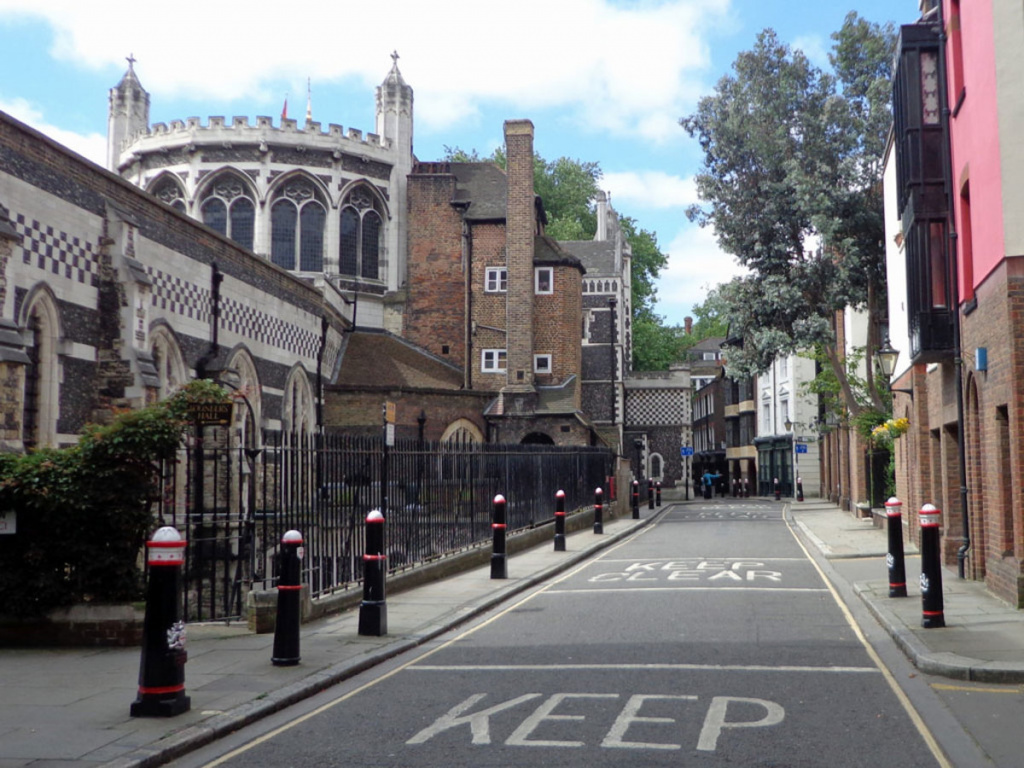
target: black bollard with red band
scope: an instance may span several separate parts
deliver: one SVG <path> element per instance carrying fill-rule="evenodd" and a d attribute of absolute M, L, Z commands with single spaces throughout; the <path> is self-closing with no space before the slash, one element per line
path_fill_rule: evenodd
<path fill-rule="evenodd" d="M 599 487 L 595 489 L 594 510 L 594 519 L 593 530 L 594 534 L 603 534 L 603 490 Z"/>
<path fill-rule="evenodd" d="M 902 503 L 897 497 L 892 497 L 885 502 L 887 517 L 888 549 L 886 559 L 889 577 L 889 597 L 908 597 L 907 591 L 902 523 Z"/>
<path fill-rule="evenodd" d="M 927 628 L 940 628 L 945 626 L 941 565 L 940 542 L 940 531 L 941 511 L 931 504 L 925 504 L 920 511 L 919 515 L 921 530 L 921 571 L 920 582 L 922 598 L 922 627 Z"/>
<path fill-rule="evenodd" d="M 797 488 L 797 502 L 804 502 L 804 495 L 802 483 L 802 478 L 798 476 L 796 488 Z"/>
<path fill-rule="evenodd" d="M 186 542 L 174 527 L 165 526 L 158 529 L 147 543 L 147 561 L 149 569 L 137 700 L 130 705 L 130 716 L 135 717 L 166 717 L 178 715 L 190 710 L 190 698 L 185 694 L 184 667 L 187 660 L 185 627 L 181 617 L 181 568 L 183 564 Z"/>
<path fill-rule="evenodd" d="M 383 636 L 387 634 L 386 580 L 387 560 L 385 549 L 385 518 L 379 510 L 372 510 L 365 519 L 364 584 L 363 599 L 360 605 L 358 628 L 358 634 L 366 636 Z"/>
<path fill-rule="evenodd" d="M 742 495 L 745 499 L 749 497 L 749 481 L 745 478 L 743 481 L 743 488 Z"/>
<path fill-rule="evenodd" d="M 280 551 L 280 573 L 278 587 L 277 610 L 272 662 L 276 666 L 293 666 L 300 662 L 301 587 L 301 561 L 303 554 L 303 541 L 301 533 L 295 530 L 289 530 L 282 537 Z"/>
<path fill-rule="evenodd" d="M 639 506 L 639 481 L 634 479 L 632 486 L 632 519 L 640 519 Z"/>
<path fill-rule="evenodd" d="M 781 491 L 780 482 L 778 478 L 774 478 L 774 499 L 777 501 L 781 500 Z"/>
<path fill-rule="evenodd" d="M 655 483 L 656 495 L 656 506 L 660 507 L 662 504 L 662 499 L 661 495 L 662 487 L 660 480 Z"/>
<path fill-rule="evenodd" d="M 654 500 L 654 491 L 653 480 L 649 478 L 648 481 L 648 486 L 647 490 L 648 494 L 648 509 L 652 511 L 655 507 Z"/>
<path fill-rule="evenodd" d="M 565 494 L 563 490 L 557 490 L 556 495 L 555 528 L 554 543 L 554 551 L 566 551 L 565 526 Z"/>
<path fill-rule="evenodd" d="M 507 562 L 506 539 L 507 530 L 506 501 L 502 494 L 497 494 L 493 502 L 491 573 L 491 579 L 507 579 Z"/>

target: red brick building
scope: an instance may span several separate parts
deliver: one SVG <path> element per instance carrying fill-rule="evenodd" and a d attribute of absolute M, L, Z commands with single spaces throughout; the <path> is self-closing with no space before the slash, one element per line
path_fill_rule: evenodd
<path fill-rule="evenodd" d="M 600 439 L 581 409 L 581 337 L 583 265 L 544 233 L 546 214 L 533 186 L 533 124 L 520 119 L 505 123 L 507 172 L 491 163 L 417 163 L 408 179 L 408 280 L 402 334 L 405 344 L 412 345 L 434 360 L 435 370 L 447 372 L 428 387 L 435 401 L 447 387 L 450 405 L 440 409 L 447 424 L 432 418 L 427 438 L 441 439 L 456 422 L 486 442 L 526 442 L 590 446 Z M 376 366 L 366 366 L 361 383 L 347 374 L 343 387 L 333 387 L 329 402 L 371 386 Z M 393 389 L 395 395 L 419 402 L 427 389 L 411 387 Z M 381 356 L 394 347 L 374 346 Z M 351 362 L 343 352 L 343 367 Z"/>
<path fill-rule="evenodd" d="M 1021 481 L 1024 476 L 1024 225 L 1019 214 L 1024 197 L 1024 156 L 1017 135 L 1024 108 L 1019 79 L 1024 33 L 1020 7 L 988 0 L 971 4 L 947 0 L 930 4 L 919 23 L 902 26 L 894 93 L 894 135 L 887 173 L 886 210 L 891 343 L 900 353 L 892 383 L 896 395 L 893 415 L 908 417 L 911 429 L 896 442 L 897 486 L 912 536 L 918 535 L 916 513 L 925 502 L 942 509 L 943 557 L 966 577 L 984 581 L 993 592 L 1020 607 L 1024 602 L 1024 522 Z"/>

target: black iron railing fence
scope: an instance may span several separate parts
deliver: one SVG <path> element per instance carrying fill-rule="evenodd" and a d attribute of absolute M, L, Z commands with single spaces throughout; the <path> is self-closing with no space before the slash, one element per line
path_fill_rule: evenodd
<path fill-rule="evenodd" d="M 613 453 L 601 448 L 524 445 L 483 445 L 400 440 L 387 447 L 382 438 L 347 436 L 298 436 L 267 432 L 260 446 L 245 449 L 226 445 L 227 431 L 207 427 L 201 455 L 194 447 L 182 451 L 180 462 L 166 467 L 160 522 L 178 527 L 188 538 L 185 573 L 185 615 L 189 621 L 221 620 L 243 616 L 246 596 L 251 589 L 267 589 L 277 584 L 276 558 L 282 534 L 291 529 L 303 535 L 302 580 L 315 598 L 350 586 L 362 578 L 364 522 L 369 511 L 379 509 L 385 514 L 388 567 L 392 572 L 490 542 L 493 499 L 498 493 L 506 497 L 509 530 L 528 528 L 553 520 L 556 490 L 565 491 L 567 511 L 591 504 L 594 488 L 605 486 L 613 471 Z"/>

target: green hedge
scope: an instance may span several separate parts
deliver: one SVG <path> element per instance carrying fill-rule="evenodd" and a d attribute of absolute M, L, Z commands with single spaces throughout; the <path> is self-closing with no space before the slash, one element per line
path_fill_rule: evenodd
<path fill-rule="evenodd" d="M 35 618 L 55 608 L 90 602 L 113 603 L 140 599 L 143 586 L 139 555 L 154 524 L 150 506 L 157 492 L 158 461 L 172 457 L 181 442 L 186 423 L 184 418 L 189 401 L 227 399 L 223 391 L 210 381 L 194 382 L 161 404 L 119 415 L 109 426 L 87 426 L 77 445 L 64 449 L 44 449 L 25 455 L 0 455 L 0 509 L 16 513 L 17 534 L 0 536 L 0 615 Z"/>

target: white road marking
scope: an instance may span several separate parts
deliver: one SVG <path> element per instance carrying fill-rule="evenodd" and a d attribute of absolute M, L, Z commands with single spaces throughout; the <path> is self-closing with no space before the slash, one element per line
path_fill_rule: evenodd
<path fill-rule="evenodd" d="M 578 589 L 546 590 L 545 595 L 558 595 L 573 594 L 603 596 L 613 592 L 678 592 L 693 591 L 716 592 L 761 592 L 790 593 L 826 593 L 830 590 L 823 588 L 746 587 L 712 586 L 708 587 L 692 586 L 694 587 L 614 587 L 595 589 Z M 619 574 L 608 574 L 613 577 Z"/>
<path fill-rule="evenodd" d="M 710 563 L 715 562 L 727 563 L 744 562 L 751 560 L 759 562 L 787 562 L 808 563 L 807 558 L 779 557 L 758 557 L 754 558 L 735 556 L 716 557 L 696 556 L 688 556 L 680 557 L 649 558 L 639 562 L 636 558 L 627 559 L 617 558 L 598 558 L 596 562 L 605 563 L 632 563 L 643 562 L 647 563 L 702 562 Z"/>
<path fill-rule="evenodd" d="M 701 751 L 715 751 L 719 737 L 723 729 L 765 727 L 779 724 L 784 720 L 785 710 L 777 703 L 762 699 L 735 697 L 714 697 L 705 719 L 698 741 L 697 749 Z M 726 716 L 729 702 L 736 702 L 752 704 L 764 707 L 766 714 L 762 719 L 755 721 L 727 721 Z"/>
<path fill-rule="evenodd" d="M 692 695 L 648 695 L 638 694 L 630 697 L 626 705 L 600 745 L 608 748 L 655 749 L 670 750 L 681 749 L 682 745 L 671 743 L 659 743 L 626 741 L 624 738 L 630 725 L 635 722 L 648 723 L 675 723 L 674 718 L 660 717 L 641 717 L 638 713 L 645 700 L 675 700 L 696 701 L 699 697 Z"/>
<path fill-rule="evenodd" d="M 535 664 L 505 665 L 431 665 L 415 663 L 407 667 L 405 671 L 446 672 L 466 672 L 571 671 L 666 671 L 759 672 L 855 674 L 882 674 L 878 667 L 844 666 L 734 665 L 690 664 L 678 663 L 612 664 Z"/>

